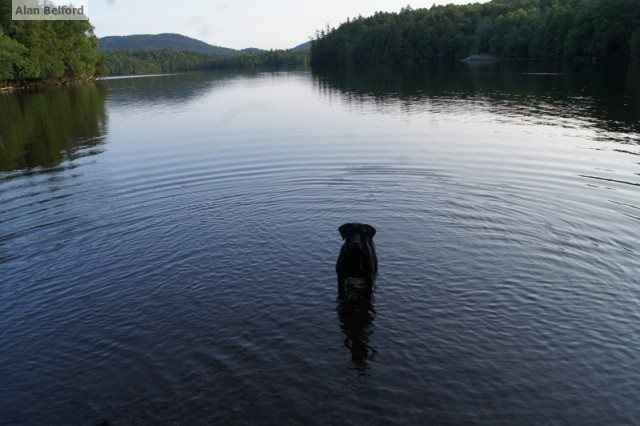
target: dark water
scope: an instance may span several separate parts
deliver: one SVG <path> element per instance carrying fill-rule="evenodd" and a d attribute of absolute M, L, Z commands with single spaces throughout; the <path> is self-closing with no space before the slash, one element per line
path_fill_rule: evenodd
<path fill-rule="evenodd" d="M 584 66 L 500 65 L 489 66 L 450 66 L 324 70 L 242 74 L 197 74 L 109 80 L 91 87 L 0 95 L 0 424 L 95 424 L 104 419 L 114 424 L 390 424 L 638 424 L 640 420 L 640 75 L 637 69 Z M 380 272 L 371 301 L 356 305 L 339 303 L 333 267 L 341 242 L 337 227 L 351 220 L 375 225 Z"/>

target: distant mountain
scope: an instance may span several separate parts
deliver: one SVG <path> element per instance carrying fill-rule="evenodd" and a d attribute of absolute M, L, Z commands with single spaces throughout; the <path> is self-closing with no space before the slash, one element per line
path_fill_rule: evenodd
<path fill-rule="evenodd" d="M 240 50 L 211 45 L 205 42 L 179 34 L 169 33 L 153 35 L 147 34 L 123 36 L 108 36 L 99 39 L 100 45 L 100 50 L 104 51 L 117 50 L 160 50 L 165 49 L 217 55 L 222 56 L 233 55 L 245 53 L 259 53 L 265 51 L 257 48 L 247 48 Z M 294 52 L 308 50 L 310 49 L 311 42 L 307 42 L 290 49 Z"/>
<path fill-rule="evenodd" d="M 178 34 L 168 33 L 153 35 L 147 34 L 141 35 L 119 36 L 109 36 L 100 38 L 100 50 L 106 51 L 113 50 L 160 50 L 165 49 L 217 55 L 234 55 L 242 52 L 238 50 L 211 45 L 202 41 Z"/>
<path fill-rule="evenodd" d="M 295 52 L 301 51 L 310 50 L 311 46 L 311 41 L 308 41 L 297 46 L 292 49 L 291 50 Z"/>

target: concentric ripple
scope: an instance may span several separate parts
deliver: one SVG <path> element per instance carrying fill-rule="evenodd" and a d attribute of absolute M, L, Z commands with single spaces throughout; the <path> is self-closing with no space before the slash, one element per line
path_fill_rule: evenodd
<path fill-rule="evenodd" d="M 183 423 L 338 423 L 631 424 L 638 418 L 640 323 L 640 212 L 637 128 L 622 116 L 614 125 L 610 113 L 599 108 L 611 101 L 561 83 L 571 80 L 560 72 L 486 74 L 457 66 L 443 77 L 441 67 L 397 75 L 413 84 L 368 86 L 355 76 L 302 72 L 235 74 L 196 74 L 110 80 L 86 96 L 99 118 L 93 130 L 53 144 L 68 150 L 60 155 L 31 154 L 23 140 L 0 174 L 0 374 L 0 424 L 91 424 L 106 420 L 116 424 Z M 341 242 L 337 227 L 352 220 L 375 225 L 380 271 L 371 306 L 351 310 L 337 301 L 334 264 Z M 61 103 L 64 91 L 38 102 Z M 17 108 L 18 99 L 5 97 L 0 104 Z M 512 86 L 519 77 L 528 84 Z M 9 135 L 0 131 L 6 148 Z"/>

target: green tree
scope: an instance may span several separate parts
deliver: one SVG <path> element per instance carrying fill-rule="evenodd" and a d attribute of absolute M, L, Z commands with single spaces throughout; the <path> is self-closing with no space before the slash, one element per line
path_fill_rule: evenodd
<path fill-rule="evenodd" d="M 104 59 L 98 48 L 98 39 L 93 33 L 93 28 L 88 21 L 45 20 L 33 21 L 11 21 L 10 0 L 0 0 L 0 59 L 1 79 L 19 81 L 39 79 L 53 79 L 64 82 L 71 79 L 92 77 L 104 68 Z M 43 5 L 42 0 L 36 2 Z"/>
<path fill-rule="evenodd" d="M 507 58 L 569 60 L 580 58 L 590 58 L 613 61 L 625 61 L 632 58 L 636 44 L 632 43 L 633 34 L 640 32 L 640 8 L 637 0 L 494 0 L 481 4 L 436 6 L 426 9 L 403 8 L 398 14 L 378 13 L 371 17 L 351 20 L 334 30 L 318 32 L 311 48 L 311 59 L 313 63 L 332 62 L 391 62 L 452 60 L 462 58 L 471 53 L 493 53 Z"/>
<path fill-rule="evenodd" d="M 14 80 L 16 77 L 17 69 L 21 67 L 23 58 L 27 55 L 27 48 L 4 34 L 0 26 L 0 82 L 10 80 Z"/>

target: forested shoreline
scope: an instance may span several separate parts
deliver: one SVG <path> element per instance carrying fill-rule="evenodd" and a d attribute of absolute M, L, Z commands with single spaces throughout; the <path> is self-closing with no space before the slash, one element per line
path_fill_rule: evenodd
<path fill-rule="evenodd" d="M 163 73 L 197 70 L 232 68 L 279 67 L 309 64 L 309 53 L 290 50 L 259 51 L 251 49 L 234 54 L 216 54 L 174 50 L 168 48 L 157 50 L 110 50 L 103 52 L 99 50 L 99 41 L 93 32 L 94 28 L 87 20 L 57 20 L 15 21 L 11 19 L 11 0 L 0 0 L 0 88 L 40 86 L 91 80 L 97 76 L 134 74 Z"/>
<path fill-rule="evenodd" d="M 295 52 L 291 50 L 281 50 L 263 51 L 255 53 L 243 53 L 231 55 L 216 55 L 167 49 L 161 50 L 110 50 L 103 52 L 106 58 L 108 75 L 124 75 L 166 73 L 197 70 L 220 69 L 228 69 L 235 68 L 242 69 L 262 67 L 278 67 L 307 65 L 309 61 L 309 52 Z"/>
<path fill-rule="evenodd" d="M 487 3 L 461 5 L 434 6 L 428 9 L 403 8 L 399 13 L 376 13 L 373 17 L 349 19 L 337 28 L 327 28 L 317 32 L 311 48 L 311 63 L 421 62 L 458 60 L 474 54 L 491 54 L 502 58 L 526 60 L 640 61 L 640 5 L 638 0 L 493 0 Z"/>
<path fill-rule="evenodd" d="M 237 54 L 216 54 L 166 49 L 154 50 L 99 50 L 99 42 L 89 21 L 15 21 L 11 19 L 11 0 L 0 0 L 0 87 L 23 86 L 46 83 L 63 84 L 74 81 L 91 79 L 100 75 L 114 75 L 160 73 L 210 69 L 297 66 L 312 63 L 391 63 L 445 61 L 458 60 L 474 54 L 488 54 L 507 59 L 544 60 L 614 61 L 619 62 L 640 61 L 640 7 L 637 0 L 493 0 L 487 3 L 439 6 L 422 9 L 403 8 L 399 13 L 379 12 L 370 17 L 349 19 L 337 28 L 327 28 L 317 32 L 309 51 L 282 50 L 260 51 L 244 51 Z"/>
<path fill-rule="evenodd" d="M 87 20 L 57 20 L 15 21 L 11 19 L 11 0 L 0 0 L 0 87 L 15 86 L 26 86 L 42 84 L 63 84 L 79 80 L 88 80 L 106 71 L 105 59 L 98 49 L 98 39 L 93 33 L 93 27 Z"/>

